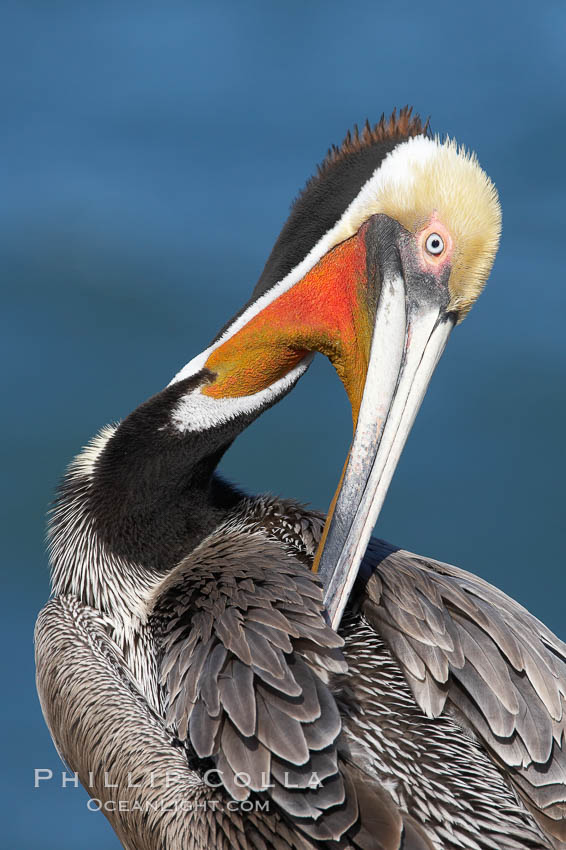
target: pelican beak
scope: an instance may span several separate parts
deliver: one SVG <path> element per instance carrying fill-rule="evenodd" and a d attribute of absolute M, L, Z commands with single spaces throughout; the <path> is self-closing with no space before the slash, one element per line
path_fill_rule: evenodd
<path fill-rule="evenodd" d="M 427 267 L 417 252 L 415 236 L 385 214 L 372 216 L 365 234 L 368 270 L 377 277 L 372 286 L 377 295 L 368 364 L 359 411 L 353 410 L 355 428 L 353 441 L 339 486 L 333 501 L 313 568 L 320 575 L 325 591 L 325 604 L 332 627 L 337 629 L 400 456 L 434 370 L 457 318 L 456 314 L 446 311 L 450 300 L 448 285 L 450 263 Z"/>

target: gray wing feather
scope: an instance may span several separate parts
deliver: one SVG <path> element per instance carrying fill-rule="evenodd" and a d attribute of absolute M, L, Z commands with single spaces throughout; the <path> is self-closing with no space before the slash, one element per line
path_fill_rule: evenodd
<path fill-rule="evenodd" d="M 287 654 L 291 653 L 293 649 L 289 634 L 261 623 L 253 622 L 246 622 L 246 638 L 249 644 L 254 642 L 254 634 L 271 641 L 272 644 L 280 649 Z"/>
<path fill-rule="evenodd" d="M 309 751 L 301 723 L 278 709 L 276 705 L 269 699 L 258 693 L 257 697 L 258 711 L 256 735 L 274 754 L 294 765 L 305 765 L 309 760 Z"/>
<path fill-rule="evenodd" d="M 307 835 L 317 840 L 340 840 L 343 847 L 362 847 L 347 837 L 359 818 L 357 799 L 360 784 L 352 781 L 337 748 L 342 722 L 333 695 L 315 671 L 327 669 L 345 672 L 346 666 L 340 651 L 343 641 L 325 622 L 321 589 L 315 576 L 280 546 L 261 535 L 224 530 L 212 535 L 170 574 L 153 597 L 150 624 L 158 638 L 160 673 L 167 724 L 178 738 L 187 743 L 199 758 L 211 758 L 227 791 L 237 800 L 246 800 L 251 792 L 266 794 Z M 397 810 L 390 795 L 376 797 L 376 803 Z M 382 846 L 376 836 L 363 845 L 376 850 Z M 247 773 L 244 785 L 237 777 Z"/>
<path fill-rule="evenodd" d="M 255 736 L 245 738 L 235 730 L 230 722 L 223 724 L 223 728 L 221 746 L 228 762 L 234 771 L 247 774 L 250 778 L 249 787 L 255 791 L 260 791 L 265 783 L 265 777 L 269 775 L 271 768 L 271 750 L 262 744 Z"/>
<path fill-rule="evenodd" d="M 38 616 L 36 628 L 37 683 L 43 709 L 56 745 L 72 771 L 76 771 L 88 792 L 105 803 L 105 811 L 122 845 L 130 850 L 151 850 L 157 847 L 177 848 L 194 846 L 240 850 L 314 850 L 315 844 L 275 811 L 268 818 L 261 812 L 247 812 L 244 820 L 237 811 L 225 813 L 223 791 L 202 786 L 199 776 L 189 768 L 184 750 L 171 744 L 171 735 L 160 716 L 153 711 L 129 674 L 120 650 L 108 636 L 105 619 L 92 609 L 70 596 L 52 599 Z M 131 776 L 144 776 L 149 769 L 153 781 L 132 785 Z M 187 810 L 187 801 L 212 800 L 212 804 Z M 125 809 L 117 804 L 118 799 L 129 801 Z M 163 800 L 168 804 L 168 816 L 163 816 Z M 113 779 L 109 785 L 107 770 Z"/>
<path fill-rule="evenodd" d="M 451 566 L 399 550 L 377 540 L 371 540 L 362 568 L 365 590 L 361 603 L 363 613 L 387 642 L 400 663 L 419 706 L 429 716 L 439 716 L 449 704 L 483 741 L 489 752 L 506 773 L 543 828 L 564 842 L 566 838 L 566 755 L 563 749 L 566 730 L 566 645 L 520 605 L 478 577 Z"/>
<path fill-rule="evenodd" d="M 221 720 L 219 712 L 217 716 L 211 716 L 207 707 L 204 701 L 199 700 L 191 713 L 189 724 L 189 735 L 196 753 L 201 758 L 209 757 L 216 749 L 217 736 L 220 726 Z"/>
<path fill-rule="evenodd" d="M 254 676 L 251 668 L 237 659 L 230 659 L 218 677 L 218 696 L 223 708 L 235 726 L 242 735 L 248 737 L 253 734 L 256 726 L 256 703 L 253 685 Z"/>
<path fill-rule="evenodd" d="M 218 676 L 223 666 L 227 656 L 227 650 L 222 644 L 218 643 L 211 652 L 203 666 L 199 681 L 200 694 L 206 706 L 207 712 L 212 716 L 218 715 L 220 710 L 218 680 Z"/>
<path fill-rule="evenodd" d="M 271 685 L 274 689 L 291 697 L 301 697 L 301 690 L 300 686 L 296 681 L 291 671 L 287 666 L 284 670 L 284 675 L 280 677 L 276 675 L 271 671 L 262 668 L 252 664 L 252 669 L 256 676 L 268 685 Z"/>
<path fill-rule="evenodd" d="M 282 712 L 304 723 L 316 721 L 320 718 L 322 711 L 315 686 L 310 671 L 300 679 L 300 672 L 297 668 L 301 662 L 301 658 L 295 657 L 293 667 L 294 677 L 301 690 L 299 696 L 293 697 L 283 693 L 279 693 L 272 689 L 267 690 L 261 682 L 256 682 L 256 690 L 257 694 L 268 700 L 271 704 Z"/>
<path fill-rule="evenodd" d="M 259 623 L 265 625 L 266 627 L 281 631 L 283 634 L 298 638 L 300 633 L 281 612 L 276 609 L 258 608 L 251 608 L 247 610 L 246 620 L 248 624 L 255 623 Z"/>

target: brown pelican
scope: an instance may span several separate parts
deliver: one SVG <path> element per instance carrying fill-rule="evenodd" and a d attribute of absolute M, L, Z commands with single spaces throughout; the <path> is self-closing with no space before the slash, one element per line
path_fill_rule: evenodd
<path fill-rule="evenodd" d="M 202 848 L 378 848 L 389 850 L 552 848 L 565 840 L 566 762 L 562 748 L 565 728 L 566 646 L 522 607 L 476 576 L 369 538 L 386 490 L 432 372 L 453 326 L 467 314 L 489 275 L 499 239 L 500 214 L 496 191 L 474 157 L 452 142 L 430 137 L 418 119 L 406 109 L 334 147 L 295 203 L 250 300 L 207 348 L 180 371 L 169 385 L 118 424 L 104 429 L 72 463 L 60 489 L 50 522 L 53 597 L 39 615 L 36 633 L 38 687 L 45 717 L 60 753 L 108 817 L 124 847 L 139 850 Z M 292 501 L 265 496 L 250 498 L 222 480 L 214 470 L 234 438 L 267 408 L 282 398 L 305 373 L 316 350 L 330 358 L 349 395 L 354 423 L 354 440 L 327 519 Z"/>

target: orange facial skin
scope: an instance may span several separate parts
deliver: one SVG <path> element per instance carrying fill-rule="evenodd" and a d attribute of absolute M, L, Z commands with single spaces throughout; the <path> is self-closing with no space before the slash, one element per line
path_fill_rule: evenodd
<path fill-rule="evenodd" d="M 334 248 L 320 260 L 304 278 L 269 304 L 240 330 L 211 353 L 205 366 L 217 375 L 216 380 L 202 389 L 204 394 L 217 398 L 251 395 L 268 387 L 288 373 L 308 352 L 319 351 L 331 360 L 349 395 L 355 428 L 368 367 L 377 292 L 367 278 L 365 235 L 368 227 L 365 223 L 357 234 Z"/>

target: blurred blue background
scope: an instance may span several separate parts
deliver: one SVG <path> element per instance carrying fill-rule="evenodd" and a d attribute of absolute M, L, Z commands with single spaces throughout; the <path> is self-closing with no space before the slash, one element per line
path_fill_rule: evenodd
<path fill-rule="evenodd" d="M 0 167 L 0 243 L 3 282 L 1 343 L 5 377 L 2 452 L 4 474 L 3 597 L 4 695 L 3 846 L 15 850 L 108 850 L 120 846 L 102 815 L 87 812 L 84 791 L 61 787 L 61 766 L 41 716 L 33 679 L 32 631 L 36 613 L 48 596 L 48 570 L 43 548 L 44 516 L 57 480 L 69 460 L 104 423 L 123 416 L 166 383 L 177 369 L 203 348 L 248 296 L 297 192 L 332 142 L 340 142 L 348 127 L 408 103 L 432 120 L 433 131 L 452 134 L 473 148 L 499 188 L 504 214 L 504 236 L 492 278 L 473 314 L 453 335 L 403 456 L 377 532 L 393 542 L 475 571 L 525 604 L 565 639 L 564 611 L 565 338 L 566 285 L 564 271 L 566 92 L 566 7 L 563 1 L 528 4 L 474 0 L 474 4 L 402 2 L 154 2 L 112 0 L 3 1 L 0 25 L 1 148 Z M 253 491 L 272 490 L 326 508 L 341 470 L 351 431 L 346 397 L 331 368 L 320 359 L 293 393 L 240 438 L 221 465 L 225 474 Z M 52 768 L 54 781 L 33 789 L 33 768 Z"/>

